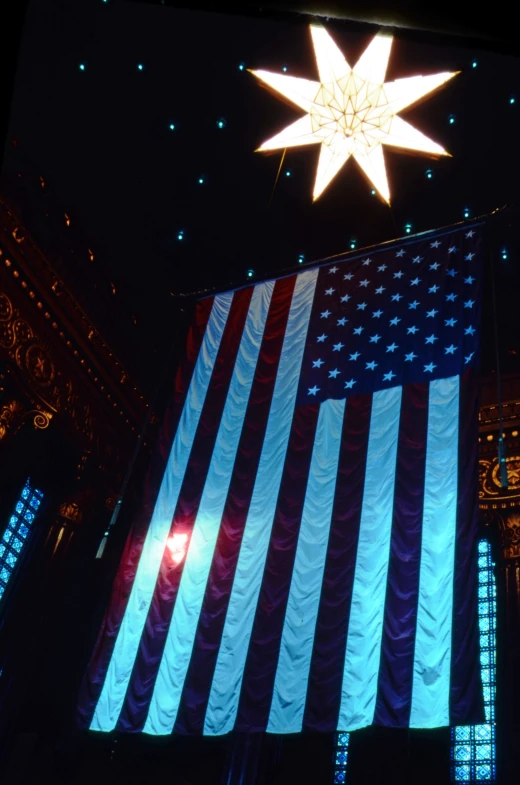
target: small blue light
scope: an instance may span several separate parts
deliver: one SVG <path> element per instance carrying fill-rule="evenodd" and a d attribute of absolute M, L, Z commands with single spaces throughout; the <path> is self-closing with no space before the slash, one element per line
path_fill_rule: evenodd
<path fill-rule="evenodd" d="M 109 536 L 109 532 L 107 531 L 105 531 L 104 536 L 107 537 Z M 106 0 L 105 1 L 106 3 Z"/>
<path fill-rule="evenodd" d="M 219 129 L 223 129 L 226 125 L 226 120 L 223 118 L 219 118 L 217 121 L 217 126 Z"/>
<path fill-rule="evenodd" d="M 198 179 L 198 183 L 201 184 L 205 183 L 204 182 L 204 177 L 199 177 Z"/>
<path fill-rule="evenodd" d="M 173 131 L 174 129 L 175 131 L 175 125 L 174 123 L 170 123 L 169 125 L 169 129 Z"/>
<path fill-rule="evenodd" d="M 376 195 L 376 189 L 371 189 L 371 195 Z"/>
<path fill-rule="evenodd" d="M 298 263 L 301 264 L 303 263 L 305 258 L 303 253 L 298 256 Z"/>
<path fill-rule="evenodd" d="M 507 260 L 508 256 L 508 253 L 506 248 L 503 248 L 501 254 L 503 260 Z"/>
<path fill-rule="evenodd" d="M 254 271 L 253 269 L 249 269 L 248 271 L 247 269 L 247 276 L 248 278 L 252 278 L 254 275 Z"/>
<path fill-rule="evenodd" d="M 356 248 L 357 244 L 357 240 L 354 238 L 352 238 L 350 242 L 350 249 L 354 250 Z"/>
<path fill-rule="evenodd" d="M 285 64 L 282 68 L 282 70 L 285 74 L 288 70 L 288 68 Z"/>
<path fill-rule="evenodd" d="M 185 231 L 181 230 L 178 232 L 177 239 L 180 241 L 184 239 L 184 232 Z"/>
<path fill-rule="evenodd" d="M 410 234 L 412 230 L 412 224 L 410 223 L 406 223 L 404 227 L 405 231 L 406 234 Z"/>
<path fill-rule="evenodd" d="M 477 68 L 478 64 L 478 61 L 477 60 L 473 60 L 472 65 L 473 68 Z"/>
<path fill-rule="evenodd" d="M 238 65 L 240 71 L 243 71 L 245 69 L 245 65 L 243 62 L 239 64 L 239 67 Z"/>
<path fill-rule="evenodd" d="M 137 67 L 139 71 L 143 71 L 144 67 L 143 64 L 138 64 Z"/>
<path fill-rule="evenodd" d="M 427 179 L 432 179 L 433 177 L 433 170 L 431 169 L 427 169 L 426 171 L 426 175 Z"/>
<path fill-rule="evenodd" d="M 463 213 L 465 219 L 469 218 L 470 216 L 470 209 L 467 207 L 465 207 Z"/>
<path fill-rule="evenodd" d="M 79 68 L 81 71 L 85 71 L 86 66 L 84 65 L 86 64 L 82 63 L 79 66 Z"/>
<path fill-rule="evenodd" d="M 291 170 L 286 170 L 285 174 L 286 174 L 287 177 L 290 177 L 292 173 Z"/>
<path fill-rule="evenodd" d="M 509 100 L 509 102 L 511 105 L 515 104 L 516 100 L 514 96 L 511 96 Z"/>
<path fill-rule="evenodd" d="M 455 124 L 456 120 L 456 116 L 454 114 L 450 114 L 448 120 L 449 118 L 449 124 Z"/>

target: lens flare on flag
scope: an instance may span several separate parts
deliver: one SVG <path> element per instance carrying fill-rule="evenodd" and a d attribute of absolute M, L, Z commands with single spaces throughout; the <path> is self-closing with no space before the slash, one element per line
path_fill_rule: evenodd
<path fill-rule="evenodd" d="M 175 564 L 180 564 L 185 557 L 187 549 L 188 539 L 188 533 L 177 533 L 168 538 L 167 545 Z"/>
<path fill-rule="evenodd" d="M 327 31 L 321 26 L 311 25 L 311 31 L 320 82 L 261 70 L 251 71 L 257 78 L 305 111 L 305 115 L 262 144 L 257 151 L 266 151 L 313 144 L 321 145 L 313 196 L 316 200 L 350 157 L 355 159 L 369 180 L 386 202 L 390 203 L 390 192 L 386 172 L 382 146 L 384 144 L 434 156 L 450 155 L 443 148 L 396 114 L 411 105 L 448 81 L 459 72 L 444 72 L 427 76 L 416 76 L 384 82 L 393 38 L 387 35 L 376 35 L 352 69 Z"/>

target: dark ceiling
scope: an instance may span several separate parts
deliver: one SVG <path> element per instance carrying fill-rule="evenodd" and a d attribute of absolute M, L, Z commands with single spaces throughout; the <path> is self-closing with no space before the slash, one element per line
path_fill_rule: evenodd
<path fill-rule="evenodd" d="M 515 136 L 520 110 L 520 63 L 513 55 L 512 27 L 496 16 L 489 21 L 477 9 L 443 16 L 432 3 L 349 4 L 349 20 L 340 19 L 340 4 L 279 6 L 242 4 L 240 16 L 221 2 L 218 13 L 167 7 L 171 4 L 92 0 L 34 0 L 29 5 L 21 43 L 6 141 L 1 190 L 16 205 L 28 226 L 141 386 L 150 394 L 154 386 L 187 292 L 245 284 L 249 268 L 257 278 L 294 268 L 301 253 L 310 261 L 347 250 L 354 238 L 358 248 L 401 236 L 408 222 L 418 232 L 462 220 L 467 208 L 472 217 L 515 202 L 520 165 Z M 406 112 L 406 119 L 447 148 L 453 157 L 436 161 L 387 149 L 386 158 L 393 195 L 391 210 L 374 196 L 356 164 L 350 161 L 315 205 L 310 201 L 317 154 L 311 147 L 288 151 L 279 177 L 280 153 L 267 156 L 253 153 L 258 144 L 298 117 L 299 112 L 260 87 L 241 64 L 315 79 L 315 66 L 307 23 L 316 8 L 350 61 L 355 61 L 381 23 L 408 28 L 397 31 L 388 78 L 460 69 L 461 74 L 436 95 Z M 515 314 L 520 280 L 516 262 L 514 212 L 496 230 L 501 351 L 504 370 L 520 370 L 520 348 Z M 483 372 L 493 370 L 492 325 L 487 307 Z M 71 227 L 65 227 L 64 212 L 71 217 Z"/>

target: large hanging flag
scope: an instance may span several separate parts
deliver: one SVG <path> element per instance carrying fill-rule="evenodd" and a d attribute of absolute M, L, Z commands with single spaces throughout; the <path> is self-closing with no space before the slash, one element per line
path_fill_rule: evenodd
<path fill-rule="evenodd" d="M 114 587 L 113 597 L 82 689 L 79 714 L 82 726 L 101 731 L 143 731 L 150 734 L 191 733 L 218 735 L 234 730 L 275 732 L 352 730 L 371 725 L 424 728 L 480 722 L 483 718 L 477 632 L 477 521 L 478 369 L 483 225 L 475 224 L 424 235 L 371 250 L 368 255 L 346 256 L 294 274 L 198 301 L 176 387 L 177 426 L 158 495 L 148 501 L 151 517 L 131 532 Z"/>

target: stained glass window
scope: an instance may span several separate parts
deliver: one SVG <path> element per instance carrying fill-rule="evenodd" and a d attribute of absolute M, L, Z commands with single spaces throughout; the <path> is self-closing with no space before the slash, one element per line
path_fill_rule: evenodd
<path fill-rule="evenodd" d="M 496 783 L 496 738 L 495 715 L 496 665 L 496 587 L 490 543 L 482 539 L 479 544 L 478 568 L 479 572 L 478 597 L 478 610 L 480 641 L 480 653 L 481 671 L 483 686 L 486 723 L 472 726 L 459 726 L 451 728 L 451 781 L 460 785 L 469 785 L 473 783 L 485 783 L 489 785 Z"/>
<path fill-rule="evenodd" d="M 334 785 L 343 785 L 346 781 L 346 773 L 348 753 L 349 738 L 350 734 L 346 732 L 338 732 L 336 735 L 334 753 L 334 776 L 333 781 Z"/>
<path fill-rule="evenodd" d="M 4 593 L 7 585 L 13 573 L 19 558 L 29 538 L 39 508 L 43 497 L 43 492 L 30 486 L 30 479 L 28 479 L 15 506 L 14 510 L 0 540 L 0 599 Z"/>

